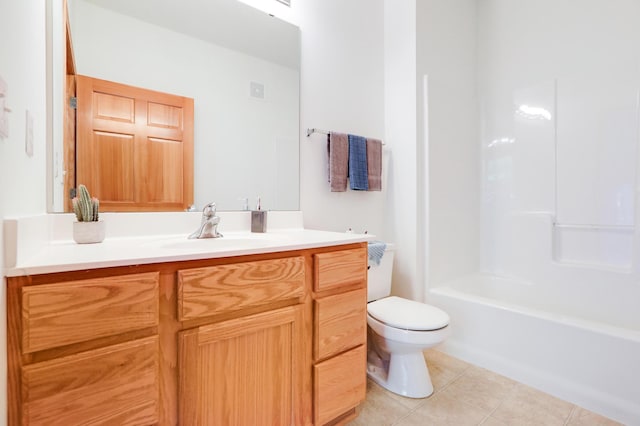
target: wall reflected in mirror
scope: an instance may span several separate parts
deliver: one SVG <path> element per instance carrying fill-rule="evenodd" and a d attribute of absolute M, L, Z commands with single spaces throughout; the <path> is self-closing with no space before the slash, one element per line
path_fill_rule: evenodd
<path fill-rule="evenodd" d="M 294 26 L 234 0 L 192 0 L 185 2 L 164 0 L 68 0 L 69 18 L 75 64 L 77 74 L 186 97 L 194 98 L 194 202 L 197 209 L 214 200 L 220 210 L 242 210 L 246 199 L 251 207 L 260 196 L 264 210 L 299 210 L 299 29 Z M 65 196 L 62 184 L 65 167 L 54 130 L 52 199 L 53 211 L 62 211 Z M 61 114 L 54 99 L 54 115 Z"/>

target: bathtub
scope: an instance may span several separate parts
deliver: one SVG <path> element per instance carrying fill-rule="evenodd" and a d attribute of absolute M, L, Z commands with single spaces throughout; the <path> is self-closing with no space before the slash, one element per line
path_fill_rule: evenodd
<path fill-rule="evenodd" d="M 475 274 L 429 289 L 428 302 L 447 311 L 451 318 L 452 335 L 441 348 L 445 352 L 471 363 L 491 370 L 628 425 L 640 425 L 640 300 L 623 300 L 620 307 L 603 306 L 598 310 L 597 294 L 585 294 L 585 298 L 573 296 L 563 301 L 548 287 L 487 274 Z M 609 310 L 610 316 L 598 311 Z"/>

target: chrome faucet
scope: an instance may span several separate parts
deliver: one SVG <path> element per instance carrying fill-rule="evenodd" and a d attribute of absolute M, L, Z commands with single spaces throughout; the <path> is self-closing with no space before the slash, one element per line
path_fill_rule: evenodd
<path fill-rule="evenodd" d="M 199 227 L 196 231 L 189 235 L 188 239 L 216 238 L 224 237 L 218 232 L 217 228 L 220 222 L 220 217 L 216 215 L 216 203 L 210 203 L 204 206 L 201 223 Z"/>

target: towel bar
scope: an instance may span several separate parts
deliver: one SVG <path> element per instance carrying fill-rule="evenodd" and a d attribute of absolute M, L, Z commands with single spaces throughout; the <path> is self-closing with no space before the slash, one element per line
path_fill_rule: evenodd
<path fill-rule="evenodd" d="M 328 135 L 331 133 L 328 131 L 316 128 L 307 128 L 306 134 L 308 138 L 311 134 L 316 133 L 325 134 L 323 135 Z M 386 142 L 382 141 L 382 145 L 385 145 L 385 143 Z"/>

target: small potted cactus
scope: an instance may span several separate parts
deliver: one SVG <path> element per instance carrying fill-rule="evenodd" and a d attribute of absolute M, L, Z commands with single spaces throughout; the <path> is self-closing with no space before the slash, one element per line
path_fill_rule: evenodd
<path fill-rule="evenodd" d="M 98 243 L 103 241 L 105 237 L 105 223 L 99 219 L 99 201 L 96 197 L 91 197 L 85 185 L 79 184 L 77 192 L 77 196 L 72 199 L 73 208 L 77 221 L 73 223 L 73 237 L 75 242 L 80 244 L 91 243 Z"/>

